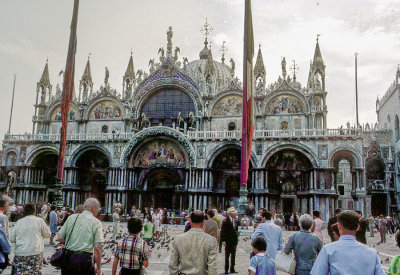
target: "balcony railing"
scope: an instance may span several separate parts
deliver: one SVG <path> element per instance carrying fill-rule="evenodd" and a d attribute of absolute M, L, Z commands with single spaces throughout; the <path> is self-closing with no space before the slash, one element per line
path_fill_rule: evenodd
<path fill-rule="evenodd" d="M 350 137 L 354 138 L 358 137 L 362 134 L 362 130 L 348 129 L 291 129 L 289 130 L 256 130 L 254 134 L 254 139 L 258 139 L 265 140 L 263 139 L 292 138 L 303 138 Z M 124 140 L 128 140 L 135 136 L 134 131 L 129 133 L 98 133 L 76 134 L 67 134 L 67 141 L 103 141 Z M 241 140 L 241 130 L 236 130 L 234 131 L 189 131 L 185 134 L 188 139 L 193 140 Z M 5 134 L 4 142 L 15 142 L 22 141 L 27 142 L 31 141 L 46 142 L 59 142 L 61 134 L 37 134 L 33 135 L 29 134 L 19 135 L 9 135 Z"/>

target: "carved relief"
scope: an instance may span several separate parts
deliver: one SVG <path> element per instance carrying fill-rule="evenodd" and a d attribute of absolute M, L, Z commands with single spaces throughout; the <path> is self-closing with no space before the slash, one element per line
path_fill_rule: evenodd
<path fill-rule="evenodd" d="M 318 145 L 318 158 L 321 160 L 327 160 L 328 158 L 328 145 Z"/>
<path fill-rule="evenodd" d="M 299 113 L 303 113 L 303 107 L 300 101 L 294 97 L 293 96 L 283 95 L 284 96 L 279 96 L 272 99 L 266 107 L 265 112 L 268 114 L 288 114 Z"/>
<path fill-rule="evenodd" d="M 237 95 L 230 95 L 232 96 L 228 96 L 224 97 L 217 102 L 214 107 L 212 113 L 213 116 L 222 116 L 237 115 L 241 115 L 242 113 L 242 97 L 241 97 Z"/>

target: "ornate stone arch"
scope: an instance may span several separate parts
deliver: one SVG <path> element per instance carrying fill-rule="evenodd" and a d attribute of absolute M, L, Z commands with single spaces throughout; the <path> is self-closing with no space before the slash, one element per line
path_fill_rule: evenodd
<path fill-rule="evenodd" d="M 120 100 L 114 97 L 110 96 L 104 96 L 102 97 L 98 97 L 91 101 L 88 106 L 84 112 L 83 116 L 85 120 L 89 120 L 90 119 L 90 115 L 92 111 L 96 106 L 102 102 L 110 101 L 117 105 L 119 108 L 121 112 L 121 114 L 119 118 L 116 119 L 118 120 L 122 120 L 125 116 L 125 109 L 123 105 L 120 101 Z"/>
<path fill-rule="evenodd" d="M 362 160 L 361 156 L 358 152 L 351 148 L 345 147 L 338 147 L 333 150 L 330 154 L 328 160 L 329 165 L 334 168 L 335 167 L 335 163 L 341 160 L 341 159 L 345 159 L 348 160 L 353 168 L 362 168 Z"/>
<path fill-rule="evenodd" d="M 36 148 L 29 153 L 26 158 L 26 162 L 27 166 L 32 166 L 33 160 L 38 156 L 41 154 L 46 152 L 51 153 L 58 155 L 58 151 L 55 147 L 49 146 L 41 146 Z"/>
<path fill-rule="evenodd" d="M 231 148 L 239 149 L 240 151 L 241 145 L 239 142 L 230 142 L 228 143 L 223 143 L 215 147 L 209 155 L 209 156 L 206 162 L 208 168 L 212 168 L 213 163 L 216 158 L 221 153 L 225 150 Z M 255 156 L 253 151 L 252 150 L 250 161 L 254 169 L 255 168 L 257 167 L 257 161 L 256 156 Z"/>
<path fill-rule="evenodd" d="M 203 111 L 203 103 L 199 93 L 193 86 L 189 85 L 180 79 L 176 79 L 172 78 L 173 79 L 163 79 L 157 80 L 145 86 L 139 91 L 135 95 L 133 100 L 134 104 L 132 105 L 137 106 L 133 113 L 134 113 L 136 117 L 140 117 L 140 111 L 143 105 L 149 97 L 155 92 L 160 90 L 169 88 L 173 88 L 177 89 L 186 94 L 190 97 L 195 107 L 196 112 L 195 116 L 200 116 Z"/>
<path fill-rule="evenodd" d="M 55 111 L 61 104 L 61 100 L 57 99 L 58 100 L 53 101 L 53 103 L 48 107 L 46 112 L 45 119 L 49 121 L 52 120 L 52 116 Z M 79 111 L 77 104 L 75 102 L 71 102 L 71 105 L 76 111 L 75 115 L 77 119 L 78 113 L 78 109 Z M 70 109 L 71 111 L 71 108 Z"/>
<path fill-rule="evenodd" d="M 284 95 L 288 95 L 293 97 L 297 99 L 303 106 L 302 106 L 304 109 L 302 114 L 310 112 L 310 107 L 308 102 L 304 96 L 297 91 L 292 89 L 288 90 L 278 90 L 271 93 L 263 100 L 262 109 L 265 113 L 265 108 L 269 105 L 271 101 L 277 97 Z"/>
<path fill-rule="evenodd" d="M 109 165 L 111 166 L 112 164 L 112 157 L 110 153 L 107 149 L 100 145 L 93 144 L 89 144 L 80 147 L 74 151 L 70 159 L 70 164 L 69 162 L 70 167 L 75 167 L 76 165 L 76 163 L 81 155 L 87 151 L 92 150 L 97 150 L 101 152 L 107 157 Z"/>
<path fill-rule="evenodd" d="M 234 90 L 227 90 L 223 92 L 218 94 L 211 102 L 209 107 L 210 109 L 210 114 L 213 115 L 214 109 L 221 101 L 230 96 L 236 97 L 240 97 L 242 99 L 243 96 L 242 91 Z"/>
<path fill-rule="evenodd" d="M 285 143 L 283 144 L 277 144 L 273 146 L 272 146 L 265 152 L 262 163 L 261 162 L 261 167 L 265 167 L 267 165 L 268 161 L 271 157 L 272 156 L 279 151 L 287 149 L 291 149 L 299 152 L 306 156 L 309 160 L 314 168 L 318 168 L 320 166 L 318 160 L 317 155 L 316 157 L 315 153 L 310 150 L 306 146 L 299 144 Z"/>
<path fill-rule="evenodd" d="M 184 147 L 188 155 L 189 159 L 190 166 L 194 165 L 196 158 L 195 150 L 189 140 L 180 132 L 174 129 L 168 127 L 160 126 L 155 127 L 147 128 L 140 131 L 133 137 L 129 141 L 123 150 L 123 153 L 121 154 L 120 163 L 125 167 L 127 167 L 131 153 L 134 148 L 148 137 L 157 136 L 164 136 L 171 137 Z"/>

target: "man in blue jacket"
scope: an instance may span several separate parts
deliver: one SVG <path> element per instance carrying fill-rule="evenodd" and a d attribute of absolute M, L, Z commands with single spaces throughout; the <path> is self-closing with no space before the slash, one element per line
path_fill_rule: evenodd
<path fill-rule="evenodd" d="M 265 239 L 267 243 L 267 247 L 266 252 L 272 259 L 275 259 L 278 250 L 282 250 L 282 231 L 280 227 L 276 225 L 271 221 L 272 213 L 268 211 L 265 211 L 262 213 L 263 223 L 258 226 L 253 234 L 252 234 L 251 238 L 253 241 L 256 237 L 261 236 Z"/>

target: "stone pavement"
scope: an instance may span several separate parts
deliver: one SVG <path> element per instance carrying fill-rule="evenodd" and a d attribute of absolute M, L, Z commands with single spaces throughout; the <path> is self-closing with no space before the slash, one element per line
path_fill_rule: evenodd
<path fill-rule="evenodd" d="M 162 247 L 157 243 L 155 247 L 152 251 L 152 254 L 147 272 L 148 275 L 168 275 L 168 266 L 170 253 L 166 247 Z M 393 255 L 397 255 L 400 254 L 400 250 L 395 244 L 394 235 L 387 235 L 387 244 L 379 244 L 379 237 L 377 233 L 373 238 L 369 238 L 369 233 L 367 232 L 368 245 L 376 248 L 380 254 L 384 267 L 388 268 Z M 240 237 L 240 238 L 236 256 L 236 264 L 235 268 L 238 274 L 248 274 L 247 270 L 249 263 L 249 255 L 252 250 L 251 246 L 251 242 L 247 236 Z M 182 225 L 165 225 L 168 229 L 168 233 L 172 238 L 174 235 L 182 233 L 184 228 Z M 60 274 L 61 272 L 53 267 L 49 264 L 43 266 L 43 275 Z M 224 270 L 224 252 L 218 254 L 218 265 L 220 274 L 223 274 Z M 106 240 L 111 240 L 112 231 L 111 227 L 111 223 L 103 223 L 103 228 L 106 233 Z M 53 254 L 55 250 L 48 242 L 46 239 L 44 257 L 46 258 Z M 112 273 L 111 272 L 113 257 L 112 257 L 111 261 L 103 265 L 102 270 L 103 274 L 107 275 Z M 283 237 L 285 243 L 293 233 L 293 232 L 283 231 Z M 112 248 L 106 248 L 104 260 L 112 255 Z M 330 240 L 325 229 L 323 232 L 324 236 L 325 244 L 331 241 Z M 121 223 L 121 232 L 127 232 L 127 228 L 126 223 Z M 3 274 L 9 274 L 11 273 L 9 269 L 6 269 Z M 286 274 L 282 272 L 276 273 L 280 275 Z M 111 245 L 107 244 L 104 246 L 107 247 Z M 11 254 L 11 259 L 14 257 Z"/>

